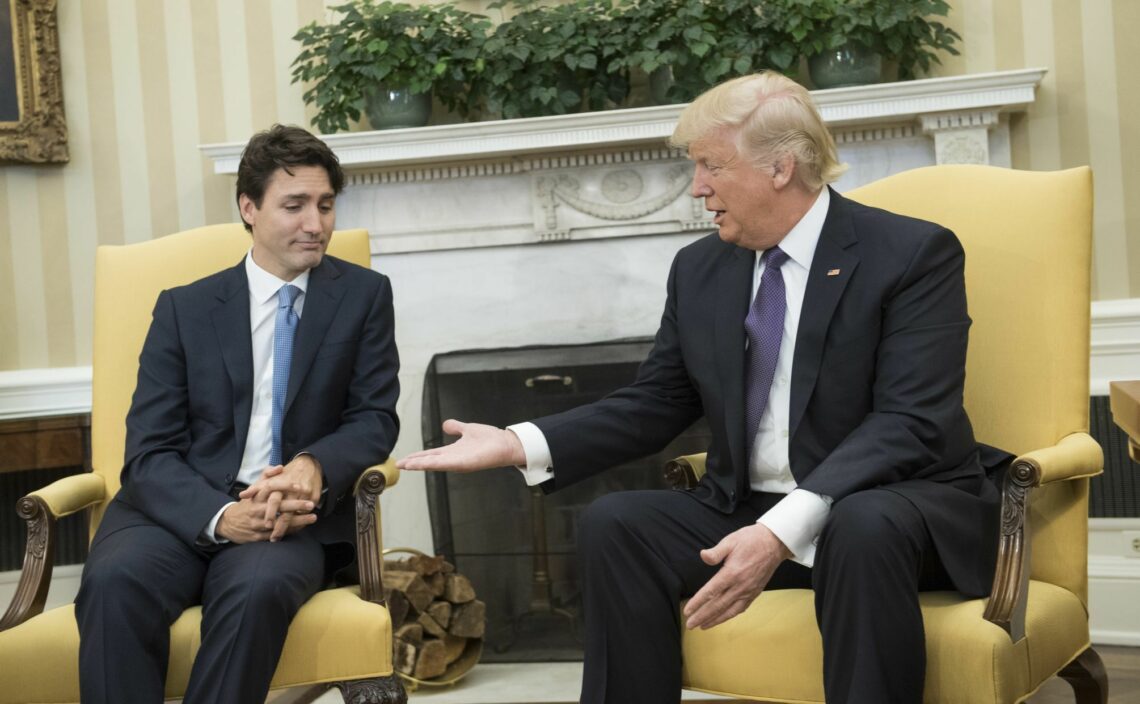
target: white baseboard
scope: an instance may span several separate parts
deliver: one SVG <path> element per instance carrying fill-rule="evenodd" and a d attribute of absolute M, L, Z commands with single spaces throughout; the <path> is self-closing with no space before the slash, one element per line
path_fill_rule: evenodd
<path fill-rule="evenodd" d="M 1091 638 L 1094 644 L 1140 646 L 1140 572 L 1140 557 L 1128 556 L 1135 554 L 1131 547 L 1132 534 L 1140 531 L 1140 519 L 1114 519 L 1090 518 L 1089 541 L 1089 601 Z"/>

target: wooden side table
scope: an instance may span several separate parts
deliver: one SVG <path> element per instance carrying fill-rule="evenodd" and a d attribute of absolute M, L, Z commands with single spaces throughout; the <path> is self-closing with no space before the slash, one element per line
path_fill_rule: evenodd
<path fill-rule="evenodd" d="M 1110 382 L 1110 405 L 1113 421 L 1129 436 L 1129 453 L 1132 461 L 1140 463 L 1140 380 L 1128 381 Z"/>

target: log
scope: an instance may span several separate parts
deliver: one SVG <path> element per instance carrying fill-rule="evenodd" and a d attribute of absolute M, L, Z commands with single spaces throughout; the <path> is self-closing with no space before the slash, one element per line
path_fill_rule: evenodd
<path fill-rule="evenodd" d="M 446 659 L 446 650 L 442 641 L 437 639 L 425 641 L 418 654 L 413 675 L 417 679 L 428 679 L 437 677 L 445 672 L 447 667 Z"/>
<path fill-rule="evenodd" d="M 483 601 L 473 600 L 457 606 L 453 611 L 451 621 L 447 630 L 451 635 L 469 638 L 480 638 L 484 637 L 486 609 Z"/>
<path fill-rule="evenodd" d="M 394 640 L 393 659 L 393 667 L 398 671 L 410 675 L 414 672 L 417 661 L 417 650 L 416 646 L 399 639 Z"/>
<path fill-rule="evenodd" d="M 449 602 L 436 600 L 428 608 L 427 613 L 445 630 L 448 626 L 451 618 L 452 610 L 452 606 Z"/>
<path fill-rule="evenodd" d="M 383 571 L 382 579 L 384 588 L 403 593 L 411 605 L 418 612 L 424 612 L 434 599 L 432 592 L 420 575 L 413 571 L 395 570 L 389 571 Z"/>
<path fill-rule="evenodd" d="M 478 600 L 470 580 L 455 571 L 455 567 L 441 556 L 431 557 L 416 555 L 398 560 L 385 560 L 382 575 L 384 591 L 392 622 L 393 634 L 393 666 L 399 672 L 419 680 L 435 679 L 446 673 L 449 666 L 461 659 L 472 639 L 481 639 L 486 631 L 486 604 Z"/>
<path fill-rule="evenodd" d="M 387 589 L 385 589 L 385 596 L 386 604 L 389 611 L 393 629 L 397 629 L 403 625 L 407 619 L 411 608 L 409 601 L 403 592 Z"/>
<path fill-rule="evenodd" d="M 469 602 L 475 599 L 475 593 L 470 581 L 462 575 L 455 573 L 451 573 L 446 576 L 445 590 L 443 595 L 446 600 L 454 604 L 461 604 Z"/>
<path fill-rule="evenodd" d="M 468 642 L 467 638 L 446 634 L 442 640 L 445 650 L 445 662 L 449 665 L 458 659 L 464 651 Z"/>
<path fill-rule="evenodd" d="M 444 596 L 446 581 L 446 575 L 442 572 L 436 572 L 436 573 L 422 577 L 431 591 L 434 597 L 438 599 Z"/>
<path fill-rule="evenodd" d="M 384 568 L 385 570 L 392 569 L 398 571 L 413 571 L 422 576 L 428 576 L 440 573 L 445 562 L 443 556 L 438 556 L 415 555 L 398 560 L 386 561 Z"/>
<path fill-rule="evenodd" d="M 423 631 L 438 638 L 442 637 L 448 632 L 434 618 L 427 613 L 423 613 L 419 617 L 416 623 L 423 628 Z"/>
<path fill-rule="evenodd" d="M 424 628 L 420 623 L 409 623 L 403 625 L 394 632 L 395 638 L 418 647 L 423 644 Z"/>

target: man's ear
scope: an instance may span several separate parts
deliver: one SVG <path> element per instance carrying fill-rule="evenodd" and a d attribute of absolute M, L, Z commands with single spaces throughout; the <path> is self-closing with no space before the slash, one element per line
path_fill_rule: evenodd
<path fill-rule="evenodd" d="M 239 196 L 239 211 L 244 222 L 251 227 L 254 225 L 254 220 L 258 209 L 250 197 L 244 193 Z"/>
<path fill-rule="evenodd" d="M 790 154 L 785 154 L 780 156 L 773 166 L 773 185 L 778 190 L 783 188 L 794 181 L 796 162 L 794 156 Z"/>

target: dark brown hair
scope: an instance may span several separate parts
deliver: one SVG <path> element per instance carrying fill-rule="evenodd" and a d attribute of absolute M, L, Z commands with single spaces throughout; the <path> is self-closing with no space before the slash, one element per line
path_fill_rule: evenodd
<path fill-rule="evenodd" d="M 279 168 L 292 175 L 292 168 L 302 166 L 320 166 L 326 170 L 330 184 L 335 194 L 340 194 L 344 185 L 344 174 L 336 155 L 324 142 L 303 128 L 276 124 L 269 129 L 255 134 L 250 140 L 243 151 L 238 169 L 236 196 L 240 206 L 240 196 L 245 193 L 259 209 L 271 178 Z M 250 225 L 243 220 L 246 230 L 252 231 Z"/>

